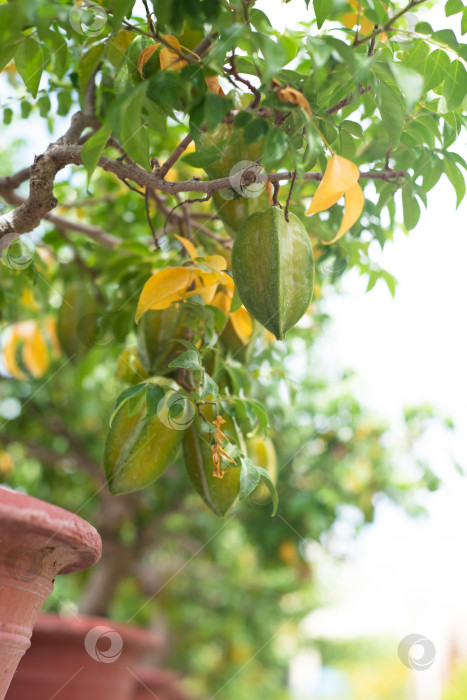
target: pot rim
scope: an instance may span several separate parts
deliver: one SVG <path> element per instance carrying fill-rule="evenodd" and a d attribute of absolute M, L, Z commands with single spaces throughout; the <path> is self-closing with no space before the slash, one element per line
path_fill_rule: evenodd
<path fill-rule="evenodd" d="M 92 525 L 75 514 L 60 507 L 26 494 L 0 486 L 0 534 L 13 529 L 18 546 L 24 543 L 27 549 L 27 539 L 29 534 L 36 541 L 43 536 L 45 543 L 60 544 L 67 549 L 67 563 L 58 573 L 70 573 L 89 568 L 98 562 L 102 553 L 102 543 L 99 533 Z"/>
<path fill-rule="evenodd" d="M 56 613 L 43 613 L 38 616 L 33 632 L 33 639 L 39 635 L 55 636 L 65 638 L 82 637 L 96 627 L 102 627 L 109 628 L 118 633 L 123 639 L 125 643 L 130 643 L 135 647 L 140 647 L 149 651 L 159 650 L 164 644 L 164 640 L 161 634 L 147 628 L 127 624 L 123 622 L 95 616 L 79 615 L 75 617 L 60 615 Z"/>

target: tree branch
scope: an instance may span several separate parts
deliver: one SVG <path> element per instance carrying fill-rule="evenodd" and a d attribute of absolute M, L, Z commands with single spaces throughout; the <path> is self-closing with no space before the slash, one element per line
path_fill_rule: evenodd
<path fill-rule="evenodd" d="M 158 172 L 159 177 L 163 178 L 174 164 L 181 156 L 191 142 L 192 142 L 193 138 L 190 134 L 187 134 L 166 161 L 162 165 L 157 172 Z"/>
<path fill-rule="evenodd" d="M 71 127 L 63 137 L 48 147 L 44 154 L 37 156 L 30 169 L 24 169 L 15 175 L 0 179 L 0 193 L 8 202 L 18 204 L 16 209 L 0 217 L 0 239 L 9 234 L 21 234 L 32 230 L 37 227 L 42 219 L 46 218 L 62 230 L 74 230 L 89 236 L 109 247 L 114 247 L 119 240 L 95 227 L 70 221 L 49 212 L 58 204 L 53 192 L 54 179 L 58 171 L 70 164 L 82 165 L 81 146 L 76 142 L 86 124 L 84 117 L 79 113 L 73 117 Z M 149 172 L 134 162 L 125 162 L 102 155 L 97 164 L 104 170 L 112 173 L 125 182 L 129 180 L 142 188 L 174 195 L 183 192 L 204 193 L 208 199 L 214 192 L 224 189 L 230 189 L 237 183 L 233 181 L 238 177 L 239 183 L 248 184 L 248 178 L 255 182 L 268 182 L 275 183 L 293 179 L 293 172 L 287 171 L 266 174 L 241 172 L 233 177 L 227 177 L 210 180 L 201 180 L 197 178 L 174 182 L 166 182 L 159 169 Z M 380 172 L 360 172 L 360 178 L 393 181 L 406 176 L 407 172 L 387 170 Z M 30 176 L 30 195 L 24 199 L 12 191 L 11 187 L 25 181 Z M 180 144 L 168 160 L 174 162 L 184 150 L 184 142 L 188 143 L 189 135 Z M 304 180 L 321 181 L 322 173 L 310 172 L 303 175 Z"/>
<path fill-rule="evenodd" d="M 356 47 L 360 45 L 369 41 L 372 41 L 380 34 L 391 30 L 392 24 L 405 14 L 409 12 L 414 8 L 423 3 L 427 0 L 411 0 L 407 6 L 391 17 L 390 17 L 386 23 L 377 28 L 370 34 L 359 38 L 354 42 L 353 46 Z"/>

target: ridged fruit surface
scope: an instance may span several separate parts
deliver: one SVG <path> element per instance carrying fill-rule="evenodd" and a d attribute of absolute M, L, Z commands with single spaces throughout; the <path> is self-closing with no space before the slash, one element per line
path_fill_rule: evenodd
<path fill-rule="evenodd" d="M 195 489 L 210 509 L 219 517 L 225 516 L 238 499 L 240 488 L 240 468 L 233 465 L 225 469 L 223 479 L 213 476 L 214 466 L 211 449 L 211 445 L 209 433 L 201 432 L 202 420 L 197 416 L 194 421 L 185 432 L 183 440 L 183 450 L 185 465 L 190 479 Z M 226 422 L 223 426 L 223 431 L 232 442 L 238 442 L 237 432 L 233 423 L 229 417 L 225 416 Z M 202 408 L 206 419 L 210 421 L 214 418 L 211 406 L 207 406 Z"/>
<path fill-rule="evenodd" d="M 289 222 L 286 221 L 283 211 L 275 206 L 250 216 L 236 234 L 232 251 L 232 271 L 235 284 L 242 302 L 251 315 L 279 339 L 283 339 L 286 333 L 304 315 L 311 301 L 314 281 L 314 260 L 312 247 L 307 232 L 300 220 L 293 214 L 289 212 Z"/>
<path fill-rule="evenodd" d="M 137 340 L 138 348 L 138 357 L 145 370 L 150 374 L 156 373 L 167 366 L 175 352 L 175 344 L 170 341 L 177 337 L 180 314 L 177 304 L 173 304 L 166 309 L 145 311 L 138 326 Z"/>
<path fill-rule="evenodd" d="M 62 349 L 68 357 L 74 360 L 80 360 L 95 342 L 98 326 L 97 304 L 94 295 L 84 283 L 74 282 L 66 286 L 62 299 L 62 303 L 58 312 L 57 325 L 57 336 Z"/>
<path fill-rule="evenodd" d="M 243 138 L 243 129 L 236 129 L 233 125 L 221 124 L 209 132 L 203 132 L 197 140 L 196 144 L 198 149 L 205 147 L 211 148 L 216 147 L 219 151 L 219 159 L 204 169 L 211 179 L 215 179 L 230 176 L 232 168 L 238 163 L 245 161 L 254 162 L 261 156 L 264 148 L 264 140 L 245 145 Z M 233 235 L 248 217 L 252 213 L 263 210 L 269 203 L 267 192 L 265 187 L 257 196 L 241 196 L 241 194 L 228 191 L 218 191 L 213 194 L 213 201 L 219 216 L 227 228 L 229 233 Z M 232 195 L 233 198 L 228 199 L 224 197 Z"/>
<path fill-rule="evenodd" d="M 136 414 L 129 417 L 127 407 L 123 406 L 115 416 L 107 437 L 104 456 L 105 470 L 110 491 L 115 494 L 132 492 L 143 488 L 159 478 L 175 457 L 183 436 L 184 430 L 171 427 L 161 420 L 158 415 L 145 420 L 146 408 L 145 402 L 142 407 Z"/>

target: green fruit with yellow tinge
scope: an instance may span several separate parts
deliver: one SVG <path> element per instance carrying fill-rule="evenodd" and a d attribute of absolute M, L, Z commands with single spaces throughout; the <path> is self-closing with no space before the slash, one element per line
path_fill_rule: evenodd
<path fill-rule="evenodd" d="M 79 361 L 93 345 L 98 335 L 99 330 L 98 326 L 99 316 L 97 312 L 98 307 L 95 296 L 85 284 L 80 282 L 72 282 L 67 285 L 63 293 L 62 302 L 58 312 L 57 325 L 57 334 L 60 346 L 66 355 L 73 361 Z"/>
<path fill-rule="evenodd" d="M 241 300 L 249 313 L 280 340 L 284 338 L 286 333 L 305 313 L 311 301 L 314 283 L 314 260 L 312 247 L 306 230 L 299 218 L 289 211 L 289 222 L 287 222 L 283 211 L 276 207 L 271 207 L 263 211 L 253 214 L 246 220 L 236 235 L 232 251 L 232 271 L 235 285 Z"/>
<path fill-rule="evenodd" d="M 201 428 L 204 421 L 197 416 L 192 424 L 186 429 L 183 441 L 183 452 L 186 469 L 191 482 L 195 489 L 209 508 L 219 517 L 225 516 L 238 499 L 240 488 L 240 467 L 233 465 L 225 469 L 222 479 L 213 475 L 214 467 L 211 447 L 212 442 L 209 433 L 202 432 Z M 223 431 L 230 440 L 238 444 L 238 434 L 234 424 L 230 417 L 225 416 L 226 422 L 222 427 Z M 211 405 L 202 408 L 204 416 L 211 422 L 214 417 Z"/>
<path fill-rule="evenodd" d="M 115 416 L 108 434 L 105 447 L 104 460 L 105 469 L 109 490 L 114 494 L 126 493 L 142 489 L 160 477 L 175 457 L 185 431 L 178 425 L 172 426 L 167 418 L 168 412 L 162 412 L 146 420 L 146 402 L 133 416 L 129 415 L 126 404 L 122 406 Z M 170 382 L 171 389 L 175 392 L 179 389 L 175 382 Z M 161 382 L 167 386 L 169 381 L 165 378 Z"/>

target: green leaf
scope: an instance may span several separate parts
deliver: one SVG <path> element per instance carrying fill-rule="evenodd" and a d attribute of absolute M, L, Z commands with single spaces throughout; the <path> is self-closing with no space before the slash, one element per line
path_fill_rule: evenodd
<path fill-rule="evenodd" d="M 7 125 L 11 123 L 13 118 L 13 112 L 11 108 L 7 107 L 3 109 L 3 121 L 5 125 Z"/>
<path fill-rule="evenodd" d="M 444 50 L 438 49 L 429 54 L 426 60 L 424 76 L 425 84 L 425 89 L 428 90 L 435 88 L 442 82 L 449 73 L 450 67 L 450 61 L 449 57 Z"/>
<path fill-rule="evenodd" d="M 467 73 L 461 60 L 456 60 L 451 63 L 450 69 L 445 79 L 443 89 L 443 96 L 446 101 L 446 106 L 448 111 L 453 111 L 459 107 L 463 100 L 467 92 Z"/>
<path fill-rule="evenodd" d="M 117 33 L 124 17 L 128 15 L 135 3 L 135 0 L 113 0 L 112 5 L 112 14 L 113 16 L 112 27 L 113 35 Z"/>
<path fill-rule="evenodd" d="M 109 422 L 110 428 L 112 425 L 113 419 L 122 406 L 126 403 L 132 398 L 141 394 L 147 390 L 148 385 L 145 381 L 144 383 L 129 387 L 122 392 L 118 397 L 115 404 L 113 412 L 110 418 Z"/>
<path fill-rule="evenodd" d="M 451 16 L 463 11 L 464 8 L 462 0 L 448 0 L 445 6 L 445 13 L 446 17 Z"/>
<path fill-rule="evenodd" d="M 188 154 L 182 158 L 182 161 L 193 167 L 201 168 L 205 168 L 220 159 L 220 151 L 218 147 L 203 147 L 199 150 Z"/>
<path fill-rule="evenodd" d="M 0 48 L 0 71 L 4 70 L 3 69 L 14 57 L 16 46 L 14 45 L 11 45 Z"/>
<path fill-rule="evenodd" d="M 41 32 L 40 36 L 51 50 L 52 54 L 53 66 L 55 73 L 59 79 L 63 78 L 67 69 L 68 48 L 66 40 L 56 31 L 48 30 Z"/>
<path fill-rule="evenodd" d="M 227 113 L 233 108 L 233 101 L 220 95 L 208 93 L 204 101 L 204 110 L 207 129 L 209 131 L 219 124 Z"/>
<path fill-rule="evenodd" d="M 200 358 L 199 353 L 192 350 L 188 350 L 188 351 L 181 354 L 169 364 L 169 367 L 182 368 L 193 370 L 197 370 L 204 371 L 204 367 L 200 363 Z"/>
<path fill-rule="evenodd" d="M 313 6 L 317 22 L 318 29 L 320 29 L 326 19 L 329 8 L 329 0 L 313 0 Z"/>
<path fill-rule="evenodd" d="M 416 226 L 420 217 L 420 207 L 415 196 L 408 186 L 405 186 L 402 190 L 402 197 L 403 211 L 404 223 L 407 229 L 410 230 Z"/>
<path fill-rule="evenodd" d="M 393 298 L 394 298 L 396 290 L 397 282 L 396 278 L 388 272 L 386 270 L 382 270 L 381 272 L 381 276 L 387 284 L 390 293 Z"/>
<path fill-rule="evenodd" d="M 81 149 L 81 157 L 88 175 L 88 186 L 91 179 L 92 175 L 105 148 L 111 133 L 111 129 L 109 125 L 105 125 L 100 127 L 83 145 Z"/>
<path fill-rule="evenodd" d="M 96 44 L 90 48 L 88 52 L 82 57 L 78 67 L 78 79 L 80 99 L 80 103 L 83 108 L 84 105 L 84 98 L 86 89 L 90 79 L 100 62 L 105 48 L 104 44 Z"/>
<path fill-rule="evenodd" d="M 240 459 L 240 491 L 239 496 L 241 500 L 246 499 L 255 489 L 262 480 L 265 483 L 271 495 L 273 506 L 272 516 L 276 515 L 278 504 L 278 494 L 274 483 L 268 472 L 263 468 L 256 465 L 248 458 L 244 457 Z"/>
<path fill-rule="evenodd" d="M 252 493 L 259 483 L 260 479 L 260 474 L 256 466 L 247 458 L 243 458 L 239 461 L 241 462 L 240 481 L 240 491 L 239 496 L 241 500 L 245 499 Z"/>
<path fill-rule="evenodd" d="M 208 373 L 205 372 L 204 375 L 203 386 L 200 399 L 205 400 L 211 395 L 213 399 L 217 397 L 219 393 L 219 388 L 217 384 Z"/>
<path fill-rule="evenodd" d="M 143 107 L 143 117 L 151 129 L 165 136 L 167 133 L 167 115 L 161 107 L 152 101 L 146 100 Z"/>
<path fill-rule="evenodd" d="M 35 38 L 31 36 L 17 46 L 14 56 L 15 64 L 19 74 L 23 80 L 27 88 L 34 98 L 36 97 L 42 75 L 43 65 L 43 53 L 41 45 Z"/>
<path fill-rule="evenodd" d="M 459 45 L 457 39 L 453 31 L 449 29 L 443 30 L 437 31 L 432 34 L 432 38 L 436 41 L 440 43 L 445 44 L 457 52 Z"/>
<path fill-rule="evenodd" d="M 245 399 L 245 398 L 241 400 L 244 402 L 246 408 L 250 407 L 252 409 L 255 416 L 258 422 L 258 427 L 261 432 L 267 433 L 269 422 L 268 416 L 266 411 L 262 403 L 257 400 L 253 399 Z"/>
<path fill-rule="evenodd" d="M 467 8 L 465 8 L 462 15 L 461 22 L 461 34 L 464 35 L 467 31 Z"/>
<path fill-rule="evenodd" d="M 397 147 L 400 141 L 404 119 L 404 111 L 399 97 L 395 90 L 386 83 L 380 82 L 380 103 L 379 108 L 383 122 L 388 132 L 393 149 Z"/>
<path fill-rule="evenodd" d="M 444 167 L 444 171 L 454 188 L 456 193 L 456 208 L 458 208 L 465 195 L 466 190 L 466 186 L 463 174 L 456 164 L 450 153 L 445 153 L 443 163 Z"/>
<path fill-rule="evenodd" d="M 154 384 L 150 384 L 147 389 L 146 396 L 146 401 L 147 411 L 145 417 L 147 419 L 151 418 L 157 415 L 158 413 L 160 401 L 164 398 L 165 394 L 165 390 L 161 386 Z"/>
<path fill-rule="evenodd" d="M 66 116 L 71 108 L 72 100 L 70 92 L 61 91 L 57 93 L 57 97 L 58 105 L 57 114 L 61 116 Z"/>
<path fill-rule="evenodd" d="M 267 170 L 274 168 L 278 165 L 281 164 L 288 150 L 288 143 L 287 138 L 283 131 L 276 126 L 273 126 L 268 132 L 264 148 L 261 164 Z"/>
<path fill-rule="evenodd" d="M 268 131 L 268 125 L 265 119 L 257 118 L 250 121 L 246 126 L 244 130 L 244 144 L 247 145 L 254 142 L 258 141 L 264 137 Z"/>
<path fill-rule="evenodd" d="M 391 63 L 391 69 L 396 83 L 404 97 L 407 109 L 410 113 L 422 95 L 424 84 L 424 79 L 422 75 L 414 70 L 406 67 L 400 63 Z"/>
<path fill-rule="evenodd" d="M 265 484 L 269 491 L 271 496 L 273 508 L 272 517 L 276 514 L 279 502 L 279 499 L 275 484 L 270 474 L 263 468 L 257 465 L 256 464 L 256 468 L 259 473 L 261 481 Z"/>
<path fill-rule="evenodd" d="M 124 101 L 120 110 L 120 142 L 122 147 L 128 154 L 131 158 L 141 165 L 147 168 L 149 160 L 149 139 L 145 128 L 142 124 L 142 110 L 146 97 L 146 89 L 147 83 L 143 83 L 132 92 L 132 97 Z"/>

